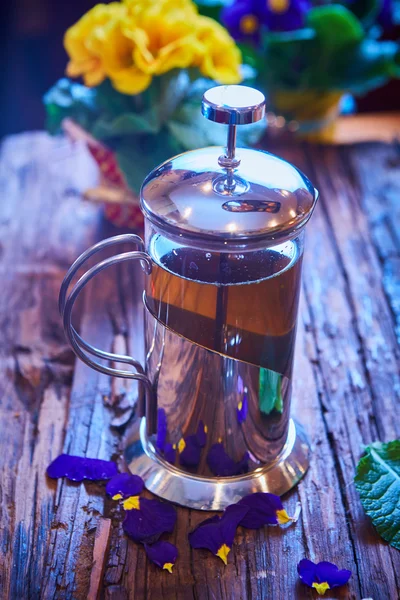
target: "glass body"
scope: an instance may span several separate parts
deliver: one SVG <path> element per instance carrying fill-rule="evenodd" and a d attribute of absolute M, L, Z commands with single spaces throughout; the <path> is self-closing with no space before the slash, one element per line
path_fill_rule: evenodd
<path fill-rule="evenodd" d="M 196 344 L 229 357 L 290 377 L 292 370 L 303 251 L 303 231 L 298 237 L 275 246 L 262 249 L 227 252 L 200 249 L 180 239 L 178 243 L 147 223 L 146 230 L 146 247 L 154 263 L 152 273 L 146 280 L 146 304 L 152 314 L 167 327 Z"/>

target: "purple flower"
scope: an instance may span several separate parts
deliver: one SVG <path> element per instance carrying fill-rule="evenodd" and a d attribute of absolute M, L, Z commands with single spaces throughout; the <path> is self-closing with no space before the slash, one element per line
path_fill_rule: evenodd
<path fill-rule="evenodd" d="M 113 462 L 97 459 L 61 454 L 47 467 L 47 475 L 52 478 L 58 478 L 65 477 L 73 481 L 79 482 L 85 479 L 90 480 L 107 480 L 118 474 L 117 464 Z"/>
<path fill-rule="evenodd" d="M 157 428 L 156 443 L 156 447 L 160 452 L 164 452 L 166 441 L 168 431 L 167 430 L 167 420 L 165 411 L 163 408 L 159 408 L 157 412 Z"/>
<path fill-rule="evenodd" d="M 172 569 L 177 559 L 178 555 L 178 549 L 172 544 L 166 541 L 159 541 L 151 545 L 145 543 L 144 546 L 145 550 L 148 557 L 151 561 L 161 568 L 166 570 L 172 573 Z"/>
<path fill-rule="evenodd" d="M 237 409 L 237 420 L 239 424 L 241 424 L 246 421 L 248 410 L 248 400 L 247 395 L 248 394 L 244 393 L 242 399 L 238 404 Z"/>
<path fill-rule="evenodd" d="M 206 425 L 205 426 L 202 420 L 199 423 L 196 434 L 197 440 L 200 447 L 202 448 L 206 445 L 208 429 Z"/>
<path fill-rule="evenodd" d="M 210 469 L 215 476 L 233 476 L 248 472 L 248 464 L 249 456 L 247 452 L 245 452 L 242 458 L 239 462 L 235 462 L 226 452 L 222 443 L 220 442 L 212 445 L 209 450 L 207 456 L 207 463 Z"/>
<path fill-rule="evenodd" d="M 284 525 L 298 520 L 298 513 L 294 517 L 290 517 L 284 508 L 279 496 L 269 493 L 258 492 L 249 495 L 241 499 L 237 504 L 247 506 L 249 510 L 240 524 L 244 527 L 250 529 L 257 529 L 267 525 Z"/>
<path fill-rule="evenodd" d="M 175 464 L 176 454 L 176 446 L 175 444 L 173 445 L 169 443 L 165 444 L 164 455 L 165 460 L 171 464 Z"/>
<path fill-rule="evenodd" d="M 237 40 L 248 41 L 258 44 L 260 39 L 260 20 L 256 10 L 256 2 L 253 0 L 238 0 L 233 4 L 224 7 L 221 12 L 221 20 L 229 31 L 233 38 Z"/>
<path fill-rule="evenodd" d="M 341 586 L 347 583 L 352 574 L 350 570 L 339 570 L 335 564 L 328 562 L 321 562 L 316 564 L 309 560 L 303 559 L 298 564 L 297 568 L 299 576 L 303 583 L 312 588 L 316 589 L 317 593 L 321 595 L 325 594 L 326 590 Z"/>
<path fill-rule="evenodd" d="M 227 557 L 231 549 L 235 535 L 237 527 L 248 511 L 248 507 L 237 504 L 227 507 L 221 517 L 215 516 L 200 523 L 189 535 L 189 539 L 190 545 L 194 548 L 206 548 L 221 559 L 227 565 Z"/>
<path fill-rule="evenodd" d="M 177 516 L 175 508 L 170 504 L 165 503 L 155 499 L 149 499 L 137 496 L 133 496 L 123 501 L 123 506 L 127 512 L 123 524 L 123 528 L 126 534 L 131 537 L 134 541 L 152 543 L 158 540 L 162 533 L 167 532 L 172 532 L 175 525 Z"/>
<path fill-rule="evenodd" d="M 117 500 L 139 495 L 144 487 L 144 480 L 139 476 L 128 473 L 121 473 L 114 476 L 106 485 L 106 493 L 110 495 L 113 500 Z"/>
<path fill-rule="evenodd" d="M 197 435 L 192 435 L 181 439 L 178 444 L 179 458 L 180 464 L 183 466 L 192 467 L 196 467 L 199 465 L 201 454 L 201 447 L 198 440 Z"/>
<path fill-rule="evenodd" d="M 258 13 L 261 21 L 270 31 L 290 31 L 302 28 L 305 22 L 305 17 L 308 11 L 311 7 L 309 0 L 256 0 L 258 7 Z"/>

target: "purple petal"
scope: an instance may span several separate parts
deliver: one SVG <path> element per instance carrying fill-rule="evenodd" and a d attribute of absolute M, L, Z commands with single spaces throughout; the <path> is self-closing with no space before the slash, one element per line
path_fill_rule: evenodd
<path fill-rule="evenodd" d="M 264 0 L 256 0 L 256 4 L 258 5 L 258 13 L 263 24 L 267 26 L 267 28 L 273 31 L 290 31 L 304 27 L 305 17 L 311 6 L 309 0 L 291 0 L 288 4 L 288 8 L 283 11 L 278 11 L 272 7 L 269 3 Z"/>
<path fill-rule="evenodd" d="M 135 496 L 139 495 L 142 491 L 144 487 L 144 483 L 143 479 L 139 476 L 128 473 L 121 473 L 116 475 L 107 483 L 106 488 L 106 493 L 113 497 L 120 494 L 122 498 L 126 498 L 130 496 Z"/>
<path fill-rule="evenodd" d="M 181 465 L 189 467 L 197 467 L 199 464 L 201 456 L 201 447 L 198 442 L 197 435 L 191 435 L 183 439 L 184 444 L 184 448 L 180 453 L 179 459 Z"/>
<path fill-rule="evenodd" d="M 249 529 L 257 529 L 262 527 L 267 524 L 274 525 L 278 525 L 277 511 L 283 510 L 283 505 L 279 496 L 268 493 L 258 492 L 242 498 L 238 504 L 247 506 L 249 510 L 241 523 L 242 526 Z"/>
<path fill-rule="evenodd" d="M 85 479 L 90 480 L 107 480 L 118 474 L 117 464 L 113 462 L 97 459 L 61 454 L 47 467 L 47 475 L 52 478 L 56 478 L 65 477 L 73 481 L 79 482 Z"/>
<path fill-rule="evenodd" d="M 204 424 L 202 420 L 199 423 L 196 434 L 197 440 L 200 447 L 202 448 L 206 445 L 207 437 L 207 428 Z"/>
<path fill-rule="evenodd" d="M 166 541 L 159 541 L 151 545 L 145 543 L 144 546 L 145 550 L 148 557 L 151 561 L 161 568 L 172 572 L 172 568 L 176 561 L 178 556 L 178 549 L 172 544 Z"/>
<path fill-rule="evenodd" d="M 221 12 L 220 18 L 222 22 L 235 40 L 249 40 L 258 43 L 260 36 L 259 18 L 254 9 L 253 2 L 248 0 L 239 0 L 224 7 Z"/>
<path fill-rule="evenodd" d="M 167 419 L 165 411 L 163 408 L 159 408 L 157 412 L 157 428 L 156 443 L 156 447 L 160 452 L 164 452 L 167 436 Z"/>
<path fill-rule="evenodd" d="M 316 566 L 318 566 L 308 559 L 303 559 L 298 563 L 297 568 L 298 574 L 300 578 L 304 583 L 311 588 L 315 580 Z"/>
<path fill-rule="evenodd" d="M 221 517 L 215 516 L 208 519 L 198 525 L 189 535 L 189 539 L 190 545 L 194 548 L 207 548 L 214 554 L 218 553 L 222 546 L 226 545 L 229 549 L 232 546 L 237 527 L 248 511 L 248 507 L 236 504 L 227 507 Z"/>
<path fill-rule="evenodd" d="M 317 582 L 327 582 L 331 588 L 338 587 L 347 583 L 353 573 L 349 570 L 339 570 L 335 564 L 325 561 L 324 561 L 317 564 L 315 573 Z"/>
<path fill-rule="evenodd" d="M 226 452 L 222 443 L 216 443 L 210 447 L 207 456 L 207 464 L 214 475 L 219 476 L 232 476 L 248 472 L 248 461 L 249 457 L 247 453 L 245 453 L 239 462 L 235 462 Z"/>
<path fill-rule="evenodd" d="M 123 528 L 126 534 L 131 537 L 134 541 L 152 543 L 158 540 L 161 534 L 165 532 L 172 532 L 175 525 L 177 516 L 175 508 L 170 504 L 165 503 L 155 499 L 149 499 L 141 497 L 139 501 L 139 509 L 127 510 L 123 524 Z"/>
<path fill-rule="evenodd" d="M 239 424 L 240 424 L 246 421 L 248 410 L 248 400 L 247 395 L 248 394 L 244 393 L 242 399 L 237 408 L 237 419 Z"/>
<path fill-rule="evenodd" d="M 176 454 L 176 446 L 169 443 L 165 444 L 164 455 L 165 460 L 171 464 L 175 464 Z"/>

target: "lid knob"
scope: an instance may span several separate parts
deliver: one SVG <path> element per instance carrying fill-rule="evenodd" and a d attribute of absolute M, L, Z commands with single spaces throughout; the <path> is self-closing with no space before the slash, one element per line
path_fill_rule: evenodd
<path fill-rule="evenodd" d="M 227 177 L 224 181 L 220 191 L 234 193 L 235 187 L 238 194 L 246 185 L 237 187 L 238 180 L 234 178 L 233 172 L 240 164 L 240 159 L 235 157 L 236 143 L 236 125 L 250 124 L 261 120 L 265 114 L 265 97 L 260 91 L 246 86 L 236 85 L 215 86 L 204 93 L 202 101 L 202 114 L 211 121 L 229 125 L 225 155 L 220 156 L 218 160 L 219 165 L 226 169 Z M 217 189 L 221 188 L 218 183 Z"/>
<path fill-rule="evenodd" d="M 265 97 L 260 91 L 246 86 L 236 85 L 226 85 L 213 87 L 204 93 L 202 103 L 202 114 L 209 120 L 219 123 L 231 125 L 237 125 L 254 123 L 262 119 L 265 114 Z"/>

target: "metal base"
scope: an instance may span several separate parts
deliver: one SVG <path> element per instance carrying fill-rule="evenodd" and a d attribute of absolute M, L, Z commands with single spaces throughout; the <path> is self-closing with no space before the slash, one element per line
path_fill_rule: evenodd
<path fill-rule="evenodd" d="M 143 417 L 140 427 L 140 439 L 127 447 L 125 453 L 129 469 L 132 473 L 140 476 L 144 479 L 146 488 L 157 496 L 174 503 L 187 507 L 200 510 L 222 510 L 227 506 L 237 502 L 243 497 L 251 493 L 260 492 L 269 492 L 280 496 L 290 490 L 304 475 L 309 465 L 310 447 L 307 437 L 302 427 L 291 419 L 289 423 L 288 437 L 285 445 L 279 456 L 270 464 L 243 475 L 233 477 L 209 478 L 189 474 L 178 469 L 165 461 L 156 454 L 152 445 L 147 439 L 145 432 L 145 420 Z"/>

